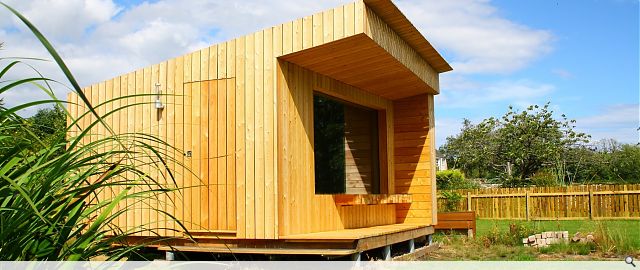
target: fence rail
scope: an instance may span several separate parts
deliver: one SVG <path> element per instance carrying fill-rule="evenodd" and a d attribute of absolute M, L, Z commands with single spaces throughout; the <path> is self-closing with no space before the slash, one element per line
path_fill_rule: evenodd
<path fill-rule="evenodd" d="M 640 184 L 632 185 L 587 185 L 560 187 L 501 188 L 490 189 L 456 190 L 463 198 L 456 206 L 457 210 L 475 211 L 478 218 L 491 219 L 553 220 L 604 219 L 635 219 L 640 220 Z M 438 196 L 438 205 L 441 209 L 446 199 Z"/>

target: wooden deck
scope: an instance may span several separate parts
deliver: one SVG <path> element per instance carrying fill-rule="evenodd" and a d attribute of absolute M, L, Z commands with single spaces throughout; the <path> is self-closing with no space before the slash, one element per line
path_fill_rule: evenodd
<path fill-rule="evenodd" d="M 303 234 L 292 235 L 280 237 L 282 239 L 293 241 L 324 240 L 356 240 L 379 236 L 383 236 L 387 235 L 418 230 L 425 229 L 429 226 L 412 224 L 394 224 L 392 225 L 387 225 L 353 229 L 349 229 L 333 231 L 322 232 Z"/>
<path fill-rule="evenodd" d="M 238 239 L 230 241 L 223 245 L 203 243 L 157 247 L 162 251 L 196 252 L 217 253 L 284 255 L 312 255 L 335 256 L 344 256 L 368 250 L 387 246 L 432 234 L 434 230 L 432 226 L 412 224 L 395 224 L 389 225 L 313 233 L 284 236 L 277 240 L 271 240 L 267 242 L 258 242 L 248 239 Z"/>

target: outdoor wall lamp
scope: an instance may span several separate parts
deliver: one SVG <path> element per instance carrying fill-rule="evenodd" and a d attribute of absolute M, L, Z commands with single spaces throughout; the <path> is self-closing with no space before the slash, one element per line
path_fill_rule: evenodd
<path fill-rule="evenodd" d="M 161 100 L 160 98 L 161 94 L 161 90 L 160 88 L 161 84 L 157 83 L 156 82 L 155 87 L 156 94 L 155 107 L 156 109 L 160 110 L 164 109 L 164 105 Z"/>

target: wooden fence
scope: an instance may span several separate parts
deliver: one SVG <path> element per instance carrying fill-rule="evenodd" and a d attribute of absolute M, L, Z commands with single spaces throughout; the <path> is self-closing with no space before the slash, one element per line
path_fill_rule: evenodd
<path fill-rule="evenodd" d="M 475 211 L 478 218 L 489 219 L 553 220 L 602 219 L 633 219 L 640 220 L 640 183 L 631 185 L 585 185 L 561 187 L 498 188 L 492 189 L 454 190 L 464 197 L 457 205 L 457 210 L 464 211 Z M 439 209 L 443 209 L 443 205 L 446 199 L 438 195 L 438 203 Z"/>

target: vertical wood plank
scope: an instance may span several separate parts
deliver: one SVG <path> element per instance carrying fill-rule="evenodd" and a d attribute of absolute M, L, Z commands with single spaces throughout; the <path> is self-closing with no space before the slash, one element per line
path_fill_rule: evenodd
<path fill-rule="evenodd" d="M 208 62 L 209 66 L 208 71 L 208 79 L 210 80 L 214 80 L 219 78 L 218 75 L 218 61 L 217 56 L 218 58 L 217 50 L 218 52 L 218 46 L 217 44 L 209 47 L 209 58 Z"/>
<path fill-rule="evenodd" d="M 355 34 L 364 33 L 365 31 L 365 18 L 366 16 L 365 11 L 365 7 L 364 2 L 360 1 L 356 1 L 358 2 L 355 2 L 355 12 L 354 16 L 355 26 Z"/>
<path fill-rule="evenodd" d="M 226 82 L 222 79 L 227 77 L 227 54 L 226 42 L 218 45 L 218 76 L 219 80 L 217 83 L 218 100 L 217 105 L 218 113 L 217 148 L 219 153 L 218 164 L 218 205 L 223 207 L 224 209 L 228 209 L 228 202 L 227 193 L 228 181 L 226 171 L 228 159 L 226 131 L 227 127 L 227 93 Z M 218 211 L 218 226 L 222 229 L 228 229 L 228 223 L 226 211 Z"/>
<path fill-rule="evenodd" d="M 193 93 L 192 90 L 192 76 L 193 54 L 189 54 L 184 57 L 184 70 L 183 74 L 184 84 L 184 113 L 183 117 L 184 125 L 184 149 L 185 153 L 184 164 L 185 169 L 184 172 L 184 191 L 183 220 L 187 229 L 194 229 L 194 220 L 192 212 L 193 189 L 198 180 L 193 177 L 194 173 L 193 169 L 192 120 L 193 115 L 192 106 Z"/>
<path fill-rule="evenodd" d="M 209 198 L 209 151 L 209 146 L 208 142 L 209 138 L 209 119 L 208 115 L 209 109 L 209 104 L 208 99 L 209 93 L 209 89 L 207 81 L 209 77 L 209 68 L 210 52 L 209 48 L 204 48 L 200 50 L 200 81 L 199 106 L 200 120 L 198 124 L 198 129 L 200 133 L 197 143 L 200 153 L 198 160 L 200 168 L 198 175 L 200 179 L 200 185 L 197 190 L 199 194 L 199 201 L 195 202 L 198 204 L 198 215 L 200 216 L 199 227 L 205 230 L 210 229 L 208 212 L 210 207 Z"/>
<path fill-rule="evenodd" d="M 334 30 L 334 39 L 336 40 L 344 38 L 345 34 L 345 30 L 344 28 L 345 24 L 344 17 L 344 5 L 333 9 L 334 16 L 333 20 Z"/>
<path fill-rule="evenodd" d="M 150 104 L 146 105 L 150 108 L 150 132 L 149 134 L 157 138 L 159 137 L 159 115 L 154 103 L 156 99 L 156 86 L 159 82 L 159 74 L 160 66 L 158 64 L 151 66 L 150 85 L 148 89 L 150 96 L 149 98 Z M 149 205 L 149 217 L 150 221 L 149 228 L 153 230 L 149 232 L 152 236 L 154 232 L 157 233 L 159 215 L 158 214 L 160 196 L 150 202 Z M 150 160 L 153 164 L 150 167 L 150 175 L 157 183 L 162 184 L 159 175 L 159 161 L 155 156 L 151 156 Z M 159 145 L 157 142 L 151 142 L 149 143 L 154 149 L 158 149 Z"/>
<path fill-rule="evenodd" d="M 355 3 L 351 3 L 344 6 L 344 33 L 346 37 L 351 36 L 355 34 Z"/>
<path fill-rule="evenodd" d="M 227 96 L 226 83 L 225 79 L 216 81 L 217 87 L 217 125 L 217 147 L 219 155 L 217 160 L 218 162 L 218 180 L 217 184 L 218 188 L 218 205 L 223 209 L 227 209 L 227 180 L 226 175 L 227 157 L 228 153 L 226 151 L 226 129 L 227 125 L 226 120 L 226 113 L 227 107 L 226 102 Z M 225 210 L 218 211 L 218 228 L 227 230 L 228 226 Z"/>
<path fill-rule="evenodd" d="M 263 111 L 263 123 L 264 127 L 263 138 L 264 144 L 263 148 L 264 156 L 264 196 L 265 214 L 264 237 L 268 239 L 274 239 L 276 236 L 276 207 L 277 203 L 275 195 L 276 176 L 275 175 L 275 152 L 274 137 L 275 133 L 274 118 L 274 52 L 273 44 L 274 34 L 273 35 L 274 28 L 269 28 L 264 31 L 263 46 L 263 93 L 262 107 Z"/>
<path fill-rule="evenodd" d="M 265 166 L 265 152 L 264 105 L 264 38 L 265 30 L 255 34 L 255 59 L 254 78 L 255 100 L 254 104 L 255 138 L 255 201 L 256 231 L 256 238 L 261 239 L 265 237 L 265 187 L 266 183 Z"/>
<path fill-rule="evenodd" d="M 173 99 L 174 103 L 175 116 L 174 121 L 175 155 L 175 185 L 180 188 L 177 192 L 173 192 L 175 199 L 175 215 L 176 219 L 185 225 L 184 205 L 186 204 L 185 191 L 186 184 L 185 183 L 185 159 L 184 132 L 185 128 L 184 123 L 184 78 L 184 63 L 185 57 L 181 56 L 175 60 L 174 87 L 175 95 Z M 179 230 L 179 225 L 174 221 L 174 227 Z"/>
<path fill-rule="evenodd" d="M 312 42 L 313 46 L 318 46 L 324 44 L 323 20 L 323 15 L 320 13 L 316 14 L 314 14 L 312 19 L 313 23 L 312 30 L 313 34 L 313 38 Z"/>
<path fill-rule="evenodd" d="M 149 121 L 147 120 L 149 113 L 149 108 L 145 106 L 148 101 L 146 96 L 137 96 L 136 99 L 136 117 L 134 123 L 141 123 L 136 126 L 136 132 L 146 133 L 148 129 Z M 148 218 L 147 214 L 143 207 L 144 207 L 143 203 L 134 201 L 136 206 L 135 219 L 135 225 L 139 226 L 146 225 Z M 144 90 L 144 77 L 145 69 L 140 70 L 136 71 L 135 80 L 136 80 L 135 87 L 135 93 L 138 95 L 142 95 L 146 94 Z M 148 161 L 142 156 L 137 156 L 145 165 Z M 140 166 L 141 170 L 146 173 L 148 170 L 148 166 Z M 141 187 L 136 187 L 136 191 L 139 192 L 141 191 Z M 141 233 L 139 235 L 147 235 L 149 234 Z"/>
<path fill-rule="evenodd" d="M 271 150 L 274 154 L 273 164 L 275 181 L 273 195 L 275 217 L 274 222 L 274 237 L 278 238 L 280 234 L 279 229 L 281 225 L 281 215 L 282 215 L 280 202 L 282 201 L 280 195 L 281 182 L 285 180 L 280 177 L 279 166 L 280 149 L 278 148 L 279 142 L 279 127 L 278 122 L 281 121 L 279 114 L 279 91 L 281 80 L 278 60 L 276 57 L 282 55 L 282 40 L 283 36 L 282 31 L 282 26 L 280 25 L 273 28 L 273 56 L 271 65 L 273 70 L 272 73 L 273 82 L 271 105 L 272 109 L 273 121 L 272 125 L 273 127 L 273 147 Z"/>
<path fill-rule="evenodd" d="M 176 96 L 175 87 L 175 80 L 176 58 L 167 61 L 166 84 L 166 100 L 165 104 L 166 110 L 166 141 L 167 143 L 166 152 L 169 158 L 168 163 L 169 171 L 167 174 L 167 184 L 169 188 L 177 188 L 176 182 L 176 164 L 177 152 L 172 147 L 177 147 L 175 136 L 176 122 L 175 117 L 176 109 L 175 102 Z M 166 212 L 176 217 L 176 191 L 168 193 L 166 207 Z M 166 235 L 172 237 L 176 235 L 174 230 L 178 228 L 177 224 L 171 219 L 167 218 L 165 223 L 166 229 L 167 227 Z"/>
<path fill-rule="evenodd" d="M 208 195 L 209 199 L 207 212 L 209 228 L 210 230 L 221 229 L 219 225 L 218 212 L 225 207 L 219 204 L 218 187 L 218 161 L 220 158 L 217 141 L 219 136 L 217 127 L 220 124 L 217 117 L 218 111 L 218 102 L 217 97 L 218 93 L 218 89 L 216 81 L 206 82 L 209 92 L 207 96 L 209 109 L 208 114 L 209 121 L 208 126 L 209 135 L 208 140 L 209 149 L 208 160 Z M 211 80 L 216 80 L 218 77 L 218 45 L 214 45 L 209 48 L 209 61 L 208 78 Z"/>
<path fill-rule="evenodd" d="M 137 131 L 135 125 L 135 121 L 141 116 L 138 114 L 140 106 L 135 106 L 139 98 L 137 97 L 131 97 L 136 94 L 136 77 L 137 72 L 130 72 L 127 77 L 127 84 L 126 89 L 128 98 L 127 98 L 122 101 L 129 105 L 126 116 L 128 120 L 126 128 L 127 133 L 130 134 Z M 133 199 L 128 199 L 126 202 L 127 209 L 134 209 L 132 210 L 128 210 L 126 218 L 128 226 L 126 228 L 127 230 L 132 229 L 133 224 L 138 220 L 135 217 L 137 213 L 137 209 Z M 129 171 L 126 175 L 128 180 L 133 179 L 133 173 Z M 131 192 L 136 191 L 133 188 Z M 132 118 L 134 121 L 131 121 Z"/>
<path fill-rule="evenodd" d="M 104 100 L 105 87 L 105 83 L 102 82 L 92 86 L 92 104 L 99 117 L 102 118 L 104 114 L 104 106 L 102 103 Z M 92 135 L 90 141 L 95 143 L 103 139 L 105 129 L 104 126 L 104 119 L 103 122 L 99 122 L 97 125 L 92 128 Z M 102 189 L 98 190 L 95 196 L 97 201 L 103 201 L 105 196 L 106 190 Z M 97 151 L 104 151 L 104 146 L 100 145 L 96 148 L 100 149 Z M 98 180 L 97 176 L 93 178 L 93 182 Z M 94 121 L 99 121 L 97 117 L 93 117 Z"/>
<path fill-rule="evenodd" d="M 246 124 L 245 94 L 246 90 L 245 83 L 246 78 L 245 73 L 246 67 L 245 63 L 246 59 L 246 41 L 244 36 L 236 40 L 236 124 L 236 146 L 235 150 L 236 172 L 236 229 L 238 238 L 245 238 L 247 234 L 246 225 L 246 201 L 247 197 L 246 186 Z"/>
<path fill-rule="evenodd" d="M 191 166 L 193 174 L 192 179 L 191 198 L 190 202 L 191 206 L 191 212 L 193 225 L 195 229 L 202 230 L 200 226 L 201 222 L 200 195 L 200 190 L 203 184 L 201 176 L 201 159 L 200 142 L 201 132 L 200 128 L 201 116 L 200 106 L 201 88 L 201 51 L 197 51 L 191 54 L 192 68 L 192 80 L 190 97 L 191 104 L 191 145 L 190 147 L 192 151 Z"/>
<path fill-rule="evenodd" d="M 236 80 L 231 78 L 236 77 L 236 67 L 235 63 L 236 59 L 235 48 L 236 50 L 235 40 L 228 42 L 227 43 L 227 76 L 232 79 L 226 80 L 227 92 L 227 120 L 226 124 L 227 130 L 226 138 L 227 138 L 227 190 L 227 226 L 229 230 L 236 230 L 236 164 L 236 120 Z"/>
<path fill-rule="evenodd" d="M 302 19 L 302 49 L 307 49 L 312 47 L 313 45 L 313 17 L 311 16 L 307 16 Z"/>
<path fill-rule="evenodd" d="M 255 238 L 256 234 L 256 180 L 255 173 L 256 169 L 255 164 L 256 157 L 255 150 L 255 139 L 256 135 L 255 128 L 255 64 L 255 34 L 246 36 L 246 50 L 245 54 L 246 58 L 245 75 L 245 101 L 247 106 L 245 108 L 246 133 L 245 135 L 246 141 L 245 145 L 246 149 L 245 156 L 246 154 L 246 204 L 246 238 Z"/>
<path fill-rule="evenodd" d="M 323 37 L 324 43 L 328 43 L 334 41 L 334 23 L 333 25 L 334 17 L 334 10 L 328 10 L 324 12 L 323 13 Z"/>
<path fill-rule="evenodd" d="M 162 95 L 160 98 L 164 108 L 158 112 L 160 120 L 159 131 L 159 135 L 166 144 L 161 145 L 161 151 L 169 157 L 172 157 L 169 147 L 168 140 L 169 142 L 168 126 L 169 124 L 168 113 L 166 109 L 168 102 L 168 93 L 170 88 L 168 85 L 169 80 L 168 75 L 169 61 L 165 61 L 160 64 L 160 70 L 159 81 Z M 166 160 L 168 168 L 164 168 L 161 172 L 162 181 L 164 188 L 171 188 L 172 186 L 169 174 L 170 166 L 170 160 Z M 169 222 L 169 217 L 164 214 L 160 214 L 159 227 L 163 228 L 161 231 L 163 235 L 168 235 L 172 232 L 168 230 Z M 167 212 L 170 212 L 169 205 L 171 202 L 169 193 L 162 194 L 162 198 L 160 210 Z"/>
<path fill-rule="evenodd" d="M 104 103 L 103 107 L 104 107 L 102 115 L 103 115 L 106 126 L 103 133 L 102 138 L 105 139 L 110 136 L 115 135 L 108 131 L 108 128 L 115 132 L 113 119 L 114 115 L 106 116 L 106 114 L 113 111 L 113 99 L 114 79 L 106 80 L 105 87 L 102 102 Z M 115 197 L 117 193 L 115 185 L 114 187 L 110 187 L 105 190 L 103 200 Z M 116 145 L 109 141 L 103 148 L 105 152 L 113 151 L 113 147 Z M 117 161 L 114 159 L 110 159 L 109 162 L 114 163 Z M 115 180 L 111 180 L 112 183 Z"/>
<path fill-rule="evenodd" d="M 196 81 L 196 82 L 189 84 L 190 91 L 191 113 L 191 138 L 190 142 L 191 142 L 190 148 L 192 152 L 191 162 L 192 173 L 193 171 L 192 180 L 192 184 L 190 201 L 191 207 L 191 213 L 194 229 L 199 230 L 204 230 L 200 227 L 201 221 L 200 210 L 200 190 L 203 184 L 201 176 L 201 162 L 202 155 L 200 145 L 201 132 L 200 128 L 201 118 L 200 104 L 201 88 L 201 83 Z M 197 67 L 193 66 L 194 70 Z"/>
<path fill-rule="evenodd" d="M 200 157 L 201 157 L 200 161 L 201 165 L 200 176 L 203 185 L 199 188 L 201 196 L 200 201 L 200 214 L 201 218 L 200 223 L 200 227 L 209 230 L 211 229 L 210 222 L 209 209 L 212 204 L 209 195 L 211 185 L 209 162 L 210 156 L 211 158 L 209 139 L 210 141 L 210 136 L 209 121 L 215 121 L 215 119 L 209 119 L 209 104 L 210 90 L 208 81 L 204 81 L 200 83 L 201 93 L 200 106 L 201 116 L 199 128 L 201 133 L 199 145 L 201 153 Z M 208 76 L 208 72 L 200 75 L 203 76 Z"/>
<path fill-rule="evenodd" d="M 221 229 L 218 213 L 224 211 L 224 206 L 221 202 L 218 190 L 219 188 L 219 182 L 218 169 L 219 159 L 224 158 L 220 156 L 222 152 L 218 148 L 218 138 L 220 135 L 218 132 L 218 126 L 224 124 L 219 121 L 218 115 L 219 107 L 218 93 L 219 91 L 217 81 L 214 80 L 207 82 L 209 90 L 208 100 L 210 109 L 209 111 L 208 118 L 210 119 L 208 127 L 210 134 L 208 143 L 210 147 L 209 164 L 209 186 L 210 208 L 208 209 L 209 223 L 210 229 Z M 217 51 L 215 53 L 217 56 Z"/>

